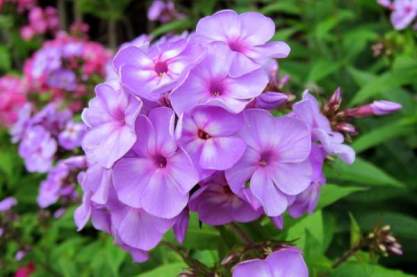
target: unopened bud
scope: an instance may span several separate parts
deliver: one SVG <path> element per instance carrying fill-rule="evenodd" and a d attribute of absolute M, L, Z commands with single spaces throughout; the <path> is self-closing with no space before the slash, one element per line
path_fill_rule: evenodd
<path fill-rule="evenodd" d="M 264 92 L 256 98 L 256 101 L 255 106 L 259 108 L 268 109 L 270 110 L 278 108 L 283 105 L 287 103 L 289 99 L 289 96 L 283 93 L 277 92 Z"/>
<path fill-rule="evenodd" d="M 342 102 L 342 92 L 340 88 L 338 87 L 332 95 L 329 100 L 328 104 L 328 108 L 333 111 L 337 111 L 339 109 Z"/>
<path fill-rule="evenodd" d="M 358 134 L 357 130 L 356 129 L 352 124 L 345 122 L 344 123 L 340 123 L 336 125 L 336 130 L 352 135 L 354 135 Z"/>
<path fill-rule="evenodd" d="M 347 116 L 357 118 L 367 117 L 374 116 L 378 116 L 387 115 L 397 111 L 403 107 L 399 104 L 394 102 L 384 100 L 380 100 L 378 101 L 374 101 L 373 103 L 354 108 L 348 109 L 344 111 L 345 116 Z"/>

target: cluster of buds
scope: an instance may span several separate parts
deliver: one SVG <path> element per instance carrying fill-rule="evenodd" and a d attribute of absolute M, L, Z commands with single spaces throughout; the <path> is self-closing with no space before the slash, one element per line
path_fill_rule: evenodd
<path fill-rule="evenodd" d="M 381 226 L 383 227 L 378 226 L 373 229 L 373 231 L 368 234 L 367 238 L 369 247 L 371 251 L 379 254 L 383 256 L 387 256 L 391 254 L 396 255 L 403 255 L 402 247 L 397 240 L 393 235 L 391 231 L 391 227 L 388 225 Z"/>
<path fill-rule="evenodd" d="M 399 110 L 402 106 L 397 103 L 385 100 L 380 100 L 357 107 L 349 108 L 343 110 L 341 109 L 342 99 L 342 91 L 338 87 L 328 101 L 323 107 L 323 113 L 329 120 L 331 124 L 332 129 L 343 133 L 348 137 L 357 135 L 358 133 L 357 128 L 350 122 L 354 118 L 361 118 L 375 116 L 381 116 L 390 114 L 395 112 Z"/>

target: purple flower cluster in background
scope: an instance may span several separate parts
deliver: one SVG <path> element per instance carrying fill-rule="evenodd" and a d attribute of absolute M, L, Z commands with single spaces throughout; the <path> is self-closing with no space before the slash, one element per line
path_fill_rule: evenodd
<path fill-rule="evenodd" d="M 417 17 L 417 0 L 378 0 L 378 3 L 392 11 L 391 16 L 391 22 L 395 29 L 400 30 L 407 28 Z M 416 28 L 416 25 L 413 27 Z"/>
<path fill-rule="evenodd" d="M 73 121 L 73 115 L 71 111 L 61 107 L 60 102 L 52 102 L 39 111 L 37 113 L 29 102 L 21 110 L 17 121 L 11 130 L 12 139 L 14 143 L 19 143 L 19 155 L 23 158 L 26 169 L 30 172 L 48 173 L 47 179 L 42 182 L 38 198 L 38 205 L 43 208 L 55 203 L 62 196 L 68 196 L 75 193 L 75 178 L 68 182 L 70 173 L 75 170 L 76 173 L 85 168 L 85 160 L 84 156 L 65 158 L 72 155 L 76 149 L 80 147 L 82 139 L 86 131 L 86 126 L 82 123 L 77 123 Z M 71 187 L 72 191 L 67 194 L 64 192 L 66 187 Z"/>
<path fill-rule="evenodd" d="M 321 114 L 319 105 L 312 95 L 306 93 L 303 100 L 295 104 L 292 112 L 276 118 L 268 110 L 279 108 L 289 101 L 289 96 L 279 92 L 288 77 L 278 80 L 276 59 L 287 57 L 291 49 L 285 42 L 271 41 L 275 31 L 274 21 L 254 11 L 240 14 L 230 10 L 225 10 L 200 20 L 194 33 L 162 38 L 152 43 L 143 39 L 122 46 L 113 61 L 115 78 L 96 87 L 96 96 L 81 115 L 88 129 L 82 143 L 89 165 L 88 170 L 79 177 L 84 192 L 83 203 L 76 211 L 75 220 L 80 230 L 90 219 L 96 228 L 112 234 L 118 244 L 131 253 L 136 262 L 146 260 L 148 251 L 156 246 L 171 227 L 180 241 L 184 240 L 190 210 L 196 212 L 204 224 L 221 225 L 233 222 L 250 222 L 264 215 L 271 217 L 278 225 L 282 224 L 281 217 L 286 210 L 296 217 L 313 210 L 317 201 L 319 188 L 324 182 L 322 167 L 326 155 L 338 155 L 351 164 L 354 159 L 354 151 L 343 143 L 343 135 L 332 131 L 328 120 Z"/>

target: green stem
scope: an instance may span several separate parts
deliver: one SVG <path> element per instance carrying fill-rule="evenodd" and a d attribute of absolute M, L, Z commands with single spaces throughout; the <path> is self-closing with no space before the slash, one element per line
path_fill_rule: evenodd
<path fill-rule="evenodd" d="M 236 223 L 232 223 L 228 225 L 232 232 L 245 244 L 250 245 L 254 244 L 254 242 L 250 236 L 237 224 Z"/>

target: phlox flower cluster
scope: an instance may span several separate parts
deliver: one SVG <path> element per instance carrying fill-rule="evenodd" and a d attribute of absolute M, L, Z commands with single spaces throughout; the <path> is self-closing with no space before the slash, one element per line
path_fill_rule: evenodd
<path fill-rule="evenodd" d="M 26 101 L 26 94 L 27 90 L 25 82 L 17 76 L 6 75 L 1 77 L 0 78 L 0 126 L 9 127 L 17 120 L 19 110 Z"/>
<path fill-rule="evenodd" d="M 27 81 L 28 87 L 34 97 L 38 97 L 47 93 L 51 94 L 53 100 L 63 100 L 71 104 L 70 108 L 77 112 L 89 98 L 88 91 L 99 81 L 103 79 L 106 74 L 106 67 L 112 54 L 100 44 L 88 40 L 70 36 L 64 33 L 59 33 L 55 39 L 44 42 L 43 46 L 29 59 L 25 62 L 24 69 L 24 76 Z"/>
<path fill-rule="evenodd" d="M 417 16 L 417 0 L 378 0 L 379 4 L 391 10 L 391 15 L 390 20 L 395 29 L 400 30 L 407 28 L 410 24 L 414 23 Z M 417 25 L 414 25 L 415 29 Z"/>
<path fill-rule="evenodd" d="M 180 242 L 185 239 L 190 211 L 197 214 L 202 223 L 216 226 L 236 222 L 246 223 L 267 216 L 279 227 L 283 227 L 282 216 L 286 211 L 295 218 L 312 211 L 317 203 L 320 187 L 325 181 L 322 168 L 326 155 L 336 156 L 348 163 L 354 162 L 355 153 L 344 141 L 343 135 L 333 130 L 329 121 L 321 111 L 319 103 L 311 93 L 305 92 L 302 99 L 293 105 L 289 103 L 289 95 L 279 92 L 288 77 L 277 78 L 277 59 L 287 58 L 291 50 L 285 42 L 271 40 L 275 32 L 275 24 L 271 19 L 255 12 L 237 13 L 231 10 L 224 10 L 201 19 L 193 33 L 161 38 L 152 43 L 143 36 L 122 46 L 113 59 L 114 76 L 112 80 L 96 86 L 96 94 L 82 114 L 82 118 L 88 129 L 82 141 L 89 168 L 78 177 L 84 193 L 82 205 L 75 211 L 75 220 L 79 229 L 83 228 L 90 218 L 95 228 L 111 234 L 119 245 L 131 254 L 135 261 L 146 261 L 149 251 L 157 245 L 168 230 L 172 229 Z M 255 262 L 267 272 L 275 258 L 275 253 L 265 260 Z M 280 108 L 280 116 L 274 117 L 270 111 Z M 282 251 L 297 251 L 290 248 Z"/>
<path fill-rule="evenodd" d="M 49 6 L 44 8 L 37 6 L 30 8 L 28 15 L 28 24 L 20 28 L 20 32 L 21 36 L 24 40 L 30 40 L 35 36 L 48 34 L 55 35 L 59 28 L 59 22 L 58 11 L 54 8 Z"/>

